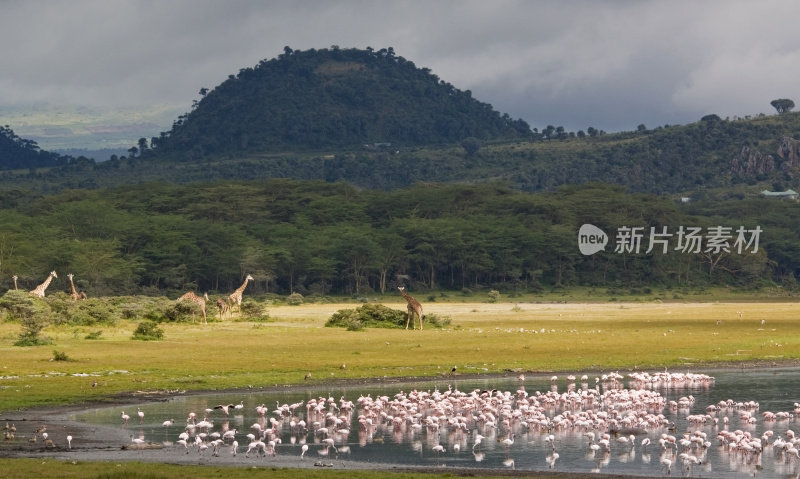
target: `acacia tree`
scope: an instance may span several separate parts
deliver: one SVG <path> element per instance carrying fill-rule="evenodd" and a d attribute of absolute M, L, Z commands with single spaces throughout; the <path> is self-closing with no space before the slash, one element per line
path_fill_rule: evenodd
<path fill-rule="evenodd" d="M 774 99 L 770 104 L 777 110 L 778 114 L 782 114 L 791 110 L 795 106 L 794 102 L 790 99 Z"/>

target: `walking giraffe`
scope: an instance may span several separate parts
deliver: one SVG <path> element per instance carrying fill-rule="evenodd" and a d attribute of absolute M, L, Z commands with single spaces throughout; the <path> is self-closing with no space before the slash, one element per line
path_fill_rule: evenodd
<path fill-rule="evenodd" d="M 192 291 L 191 291 L 184 294 L 177 299 L 177 303 L 186 300 L 192 301 L 200 306 L 203 316 L 203 320 L 204 324 L 207 324 L 206 309 L 206 301 L 208 297 L 206 292 L 203 297 L 198 296 Z M 194 310 L 192 313 L 193 324 L 195 320 L 194 317 Z"/>
<path fill-rule="evenodd" d="M 45 291 L 49 285 L 53 278 L 57 278 L 56 271 L 52 271 L 44 282 L 29 292 L 30 295 L 41 298 L 45 297 Z"/>
<path fill-rule="evenodd" d="M 229 313 L 232 313 L 234 304 L 240 313 L 241 311 L 242 294 L 246 287 L 249 281 L 254 279 L 249 273 L 245 279 L 243 284 L 232 293 L 228 296 L 228 305 Z"/>
<path fill-rule="evenodd" d="M 419 319 L 420 330 L 423 330 L 422 319 L 423 311 L 422 306 L 417 300 L 405 292 L 405 288 L 401 286 L 398 288 L 404 298 L 406 299 L 407 303 L 408 316 L 407 319 L 406 329 L 408 329 L 410 323 L 413 315 L 416 314 Z M 413 328 L 413 322 L 412 324 L 412 330 Z"/>
<path fill-rule="evenodd" d="M 67 275 L 69 280 L 71 289 L 70 293 L 70 297 L 74 300 L 88 299 L 84 291 L 79 293 L 76 289 L 74 285 L 73 278 L 74 275 L 71 273 Z"/>

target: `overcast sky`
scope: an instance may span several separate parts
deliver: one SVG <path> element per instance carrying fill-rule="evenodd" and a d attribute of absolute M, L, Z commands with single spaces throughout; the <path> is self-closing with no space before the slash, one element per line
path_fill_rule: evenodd
<path fill-rule="evenodd" d="M 287 45 L 294 49 L 393 47 L 395 52 L 477 98 L 539 129 L 551 124 L 575 131 L 592 126 L 609 132 L 692 122 L 711 112 L 726 117 L 776 113 L 769 101 L 785 97 L 800 102 L 800 3 L 793 0 L 647 1 L 619 0 L 518 0 L 331 1 L 181 0 L 0 0 L 0 122 L 47 149 L 70 136 L 96 143 L 93 133 L 118 131 L 135 139 L 168 130 L 176 116 L 189 110 L 201 87 L 212 89 L 233 73 L 279 55 Z"/>

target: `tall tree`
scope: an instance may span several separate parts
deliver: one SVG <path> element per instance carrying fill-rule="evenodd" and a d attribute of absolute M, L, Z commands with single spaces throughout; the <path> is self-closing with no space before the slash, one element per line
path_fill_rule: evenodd
<path fill-rule="evenodd" d="M 782 114 L 791 110 L 795 106 L 794 102 L 790 99 L 774 99 L 770 104 L 777 110 L 778 114 Z"/>

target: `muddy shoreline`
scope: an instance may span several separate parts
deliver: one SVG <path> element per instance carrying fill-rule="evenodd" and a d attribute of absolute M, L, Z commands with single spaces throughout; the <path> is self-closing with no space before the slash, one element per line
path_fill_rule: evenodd
<path fill-rule="evenodd" d="M 437 377 L 393 377 L 324 381 L 307 384 L 278 386 L 250 389 L 212 390 L 197 390 L 183 392 L 139 391 L 116 395 L 103 400 L 60 406 L 46 406 L 17 411 L 0 412 L 0 427 L 15 427 L 14 438 L 0 441 L 0 458 L 46 458 L 68 461 L 138 461 L 159 462 L 168 464 L 263 467 L 357 469 L 446 473 L 464 475 L 488 474 L 499 475 L 524 475 L 533 472 L 498 469 L 422 466 L 418 467 L 398 466 L 392 464 L 357 461 L 343 455 L 329 458 L 310 454 L 304 459 L 300 459 L 300 452 L 286 449 L 275 456 L 245 458 L 240 444 L 240 453 L 234 457 L 229 446 L 221 447 L 218 456 L 212 456 L 211 449 L 202 455 L 191 449 L 187 455 L 180 446 L 151 443 L 136 448 L 131 442 L 131 430 L 120 427 L 106 427 L 74 421 L 70 419 L 74 413 L 93 409 L 169 400 L 174 397 L 224 393 L 249 392 L 269 393 L 273 392 L 300 391 L 333 385 L 347 386 L 388 384 L 415 381 L 435 380 Z M 716 370 L 761 369 L 800 367 L 800 360 L 762 360 L 731 363 L 685 365 L 682 369 L 711 374 Z M 509 371 L 504 374 L 484 375 L 458 375 L 458 379 L 505 379 L 516 376 L 520 371 Z M 535 471 L 537 475 L 570 476 L 563 473 Z M 556 371 L 524 371 L 533 375 L 556 373 Z M 45 442 L 40 431 L 44 426 L 49 442 Z M 67 434 L 72 436 L 71 444 L 67 444 Z"/>

